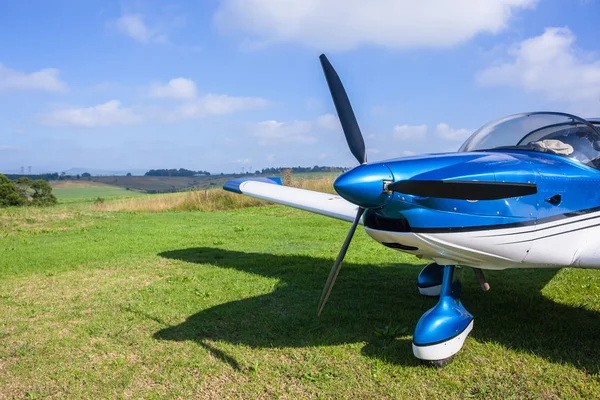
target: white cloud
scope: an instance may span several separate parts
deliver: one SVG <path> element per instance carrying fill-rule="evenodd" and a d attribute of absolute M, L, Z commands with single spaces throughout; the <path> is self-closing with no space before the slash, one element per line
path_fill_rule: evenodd
<path fill-rule="evenodd" d="M 455 2 L 444 0 L 415 1 L 411 0 L 280 0 L 223 0 L 214 17 L 215 24 L 223 31 L 239 30 L 249 33 L 254 40 L 246 43 L 246 47 L 259 48 L 267 44 L 282 42 L 295 42 L 323 50 L 329 49 L 344 50 L 371 44 L 393 48 L 402 48 L 420 46 L 447 47 L 467 40 L 481 33 L 496 33 L 505 28 L 514 12 L 524 8 L 533 7 L 538 0 L 466 0 Z"/>
<path fill-rule="evenodd" d="M 192 99 L 196 97 L 196 93 L 197 91 L 195 81 L 181 77 L 172 79 L 166 84 L 155 83 L 151 84 L 149 91 L 150 96 L 160 98 L 188 99 Z"/>
<path fill-rule="evenodd" d="M 279 122 L 275 120 L 270 120 L 252 124 L 252 135 L 260 139 L 260 145 L 279 144 L 284 142 L 309 144 L 310 143 L 314 143 L 318 140 L 309 134 L 312 129 L 312 124 L 308 121 L 301 121 Z"/>
<path fill-rule="evenodd" d="M 13 151 L 20 150 L 16 147 L 10 146 L 4 146 L 0 145 L 0 151 Z"/>
<path fill-rule="evenodd" d="M 477 82 L 482 85 L 489 86 L 512 86 L 521 87 L 527 92 L 540 94 L 549 100 L 565 102 L 569 108 L 576 112 L 600 114 L 600 60 L 594 59 L 588 54 L 583 54 L 575 48 L 576 36 L 567 28 L 554 28 L 546 28 L 542 35 L 525 40 L 512 47 L 508 52 L 511 61 L 493 66 L 480 72 L 477 77 Z"/>
<path fill-rule="evenodd" d="M 234 163 L 242 165 L 244 164 L 248 164 L 252 161 L 250 159 L 246 158 L 244 159 L 238 159 L 234 161 Z"/>
<path fill-rule="evenodd" d="M 339 120 L 338 117 L 332 114 L 326 114 L 319 116 L 316 120 L 316 125 L 321 128 L 328 130 L 342 130 L 341 125 Z"/>
<path fill-rule="evenodd" d="M 311 121 L 295 121 L 281 122 L 274 120 L 265 121 L 257 123 L 251 125 L 253 136 L 260 138 L 260 144 L 265 145 L 284 142 L 307 143 L 314 143 L 318 141 L 317 137 L 313 135 L 313 132 L 326 131 L 341 130 L 341 125 L 338 118 L 331 114 L 324 114 Z"/>
<path fill-rule="evenodd" d="M 436 126 L 435 131 L 436 135 L 441 138 L 448 140 L 464 141 L 473 131 L 466 129 L 462 128 L 458 129 L 452 128 L 446 123 L 441 123 Z"/>
<path fill-rule="evenodd" d="M 424 138 L 427 132 L 427 125 L 418 125 L 414 126 L 408 125 L 396 125 L 393 129 L 393 135 L 396 139 L 403 140 L 420 140 Z"/>
<path fill-rule="evenodd" d="M 155 30 L 148 27 L 144 21 L 142 16 L 138 14 L 126 14 L 117 19 L 114 23 L 114 25 L 118 31 L 140 42 L 145 43 L 153 42 L 158 43 L 166 42 L 167 38 L 164 34 L 161 34 Z"/>
<path fill-rule="evenodd" d="M 240 111 L 264 108 L 269 102 L 263 98 L 253 97 L 238 97 L 223 95 L 208 94 L 206 95 L 185 103 L 180 106 L 173 112 L 169 115 L 169 119 L 174 119 L 174 120 L 190 118 L 197 118 L 214 115 L 222 115 L 229 114 Z"/>
<path fill-rule="evenodd" d="M 27 73 L 10 69 L 1 64 L 0 65 L 0 91 L 5 90 L 31 90 L 54 91 L 66 91 L 67 85 L 59 79 L 59 69 L 43 69 L 37 72 Z"/>
<path fill-rule="evenodd" d="M 57 110 L 41 117 L 41 122 L 46 125 L 57 126 L 73 126 L 90 128 L 93 127 L 136 124 L 141 122 L 142 118 L 130 109 L 126 108 L 122 108 L 119 100 L 112 100 L 106 103 L 84 108 L 72 108 Z"/>

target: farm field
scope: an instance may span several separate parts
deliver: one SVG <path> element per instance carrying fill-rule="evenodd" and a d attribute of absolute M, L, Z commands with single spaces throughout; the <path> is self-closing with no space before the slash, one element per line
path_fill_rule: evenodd
<path fill-rule="evenodd" d="M 45 209 L 0 209 L 0 399 L 19 398 L 486 398 L 600 398 L 600 271 L 567 269 L 487 272 L 492 291 L 483 294 L 469 269 L 464 269 L 464 304 L 477 320 L 464 348 L 447 368 L 435 369 L 412 358 L 411 333 L 421 314 L 436 302 L 418 295 L 415 278 L 425 262 L 376 244 L 359 228 L 348 253 L 342 271 L 321 318 L 316 317 L 317 304 L 330 268 L 350 225 L 346 223 L 279 206 L 254 207 L 228 211 L 200 212 L 113 212 L 94 209 L 92 204 L 76 203 Z"/>
<path fill-rule="evenodd" d="M 149 193 L 159 193 L 190 190 L 193 188 L 201 190 L 207 189 L 220 188 L 227 180 L 248 175 L 213 175 L 209 176 L 185 177 L 166 177 L 144 176 L 116 176 L 94 177 L 90 178 L 92 183 L 106 184 L 117 187 L 128 188 Z M 306 173 L 294 173 L 294 179 L 308 179 L 331 178 L 338 176 L 340 173 L 324 172 L 310 172 Z M 278 174 L 267 174 L 266 176 L 274 176 Z"/>
<path fill-rule="evenodd" d="M 50 183 L 53 188 L 52 192 L 60 203 L 67 203 L 90 202 L 94 201 L 99 198 L 105 199 L 116 198 L 127 198 L 140 196 L 145 193 L 133 190 L 127 190 L 120 187 L 89 181 L 52 181 Z"/>
<path fill-rule="evenodd" d="M 101 183 L 123 188 L 128 188 L 151 193 L 157 193 L 188 190 L 194 187 L 198 189 L 205 189 L 219 187 L 232 176 L 224 176 L 217 175 L 213 176 L 185 177 L 166 177 L 144 176 L 117 176 L 91 177 L 92 182 Z"/>

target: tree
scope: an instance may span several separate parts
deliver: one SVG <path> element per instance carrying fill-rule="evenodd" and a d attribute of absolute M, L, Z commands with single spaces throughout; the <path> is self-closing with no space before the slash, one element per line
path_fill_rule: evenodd
<path fill-rule="evenodd" d="M 45 180 L 32 180 L 27 177 L 21 177 L 15 181 L 11 181 L 5 176 L 0 173 L 0 207 L 28 205 L 43 206 L 53 205 L 57 203 L 57 199 L 52 193 L 52 188 Z"/>
<path fill-rule="evenodd" d="M 31 182 L 30 188 L 33 192 L 31 195 L 31 204 L 39 206 L 46 206 L 53 205 L 57 203 L 57 199 L 52 193 L 52 188 L 46 181 L 42 180 L 36 180 Z"/>
<path fill-rule="evenodd" d="M 0 174 L 0 207 L 17 206 L 23 205 L 26 201 L 26 197 L 21 195 L 19 191 L 15 182 L 11 181 L 4 175 Z"/>
<path fill-rule="evenodd" d="M 131 177 L 132 175 L 129 171 L 126 175 L 127 177 Z"/>
<path fill-rule="evenodd" d="M 84 178 L 88 179 L 91 178 L 91 174 L 87 172 L 85 172 L 81 174 L 81 177 Z"/>

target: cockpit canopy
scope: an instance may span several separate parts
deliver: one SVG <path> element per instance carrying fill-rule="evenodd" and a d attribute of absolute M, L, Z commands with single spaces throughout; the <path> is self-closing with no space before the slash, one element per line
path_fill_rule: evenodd
<path fill-rule="evenodd" d="M 600 170 L 600 120 L 587 120 L 570 114 L 551 112 L 533 112 L 513 115 L 488 123 L 471 135 L 459 150 L 463 152 L 499 149 L 545 152 L 564 156 Z"/>

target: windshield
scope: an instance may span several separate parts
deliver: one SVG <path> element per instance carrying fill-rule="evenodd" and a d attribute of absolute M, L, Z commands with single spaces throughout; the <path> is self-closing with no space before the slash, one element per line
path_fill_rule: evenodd
<path fill-rule="evenodd" d="M 459 151 L 478 151 L 496 149 L 510 149 L 546 152 L 567 157 L 595 168 L 600 169 L 600 134 L 598 130 L 600 122 L 596 120 L 587 121 L 571 114 L 548 112 L 531 113 L 512 115 L 489 123 L 478 130 L 463 144 Z"/>

